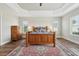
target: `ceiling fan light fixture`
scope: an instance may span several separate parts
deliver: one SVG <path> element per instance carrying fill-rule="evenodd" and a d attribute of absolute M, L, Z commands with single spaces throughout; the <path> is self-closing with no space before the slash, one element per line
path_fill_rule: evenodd
<path fill-rule="evenodd" d="M 42 6 L 42 3 L 40 3 L 40 6 Z"/>

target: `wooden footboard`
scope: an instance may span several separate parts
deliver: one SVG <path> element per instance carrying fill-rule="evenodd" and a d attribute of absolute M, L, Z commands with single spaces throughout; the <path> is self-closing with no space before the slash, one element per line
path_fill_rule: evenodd
<path fill-rule="evenodd" d="M 53 44 L 54 48 L 55 46 L 55 32 L 47 34 L 32 34 L 28 32 L 27 34 L 26 32 L 26 46 L 30 45 L 31 44 Z"/>

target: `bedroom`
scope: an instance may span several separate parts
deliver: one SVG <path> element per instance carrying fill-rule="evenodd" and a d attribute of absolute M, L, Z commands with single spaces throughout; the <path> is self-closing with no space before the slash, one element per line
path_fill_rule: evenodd
<path fill-rule="evenodd" d="M 79 56 L 79 34 L 73 34 L 72 29 L 72 24 L 71 24 L 74 17 L 75 19 L 75 16 L 78 16 L 79 18 L 79 3 L 70 3 L 72 4 L 68 3 L 0 3 L 0 25 L 1 23 L 0 30 L 0 47 L 1 45 L 0 50 L 0 55 L 5 56 L 14 56 L 12 55 L 16 56 L 17 55 L 22 56 L 20 55 L 25 56 L 31 55 L 36 56 L 45 56 L 43 55 L 52 56 Z M 53 47 L 52 46 L 47 44 L 47 43 L 43 45 L 42 43 L 42 45 L 38 44 L 31 45 L 27 47 L 26 46 L 26 41 L 25 43 L 26 37 L 26 32 L 31 31 L 33 31 L 32 28 L 33 30 L 32 26 L 37 27 L 46 27 L 47 25 L 48 29 L 48 32 L 53 32 L 57 33 L 55 35 L 56 37 L 55 42 L 56 42 L 55 45 L 57 46 Z M 15 26 L 19 28 L 17 32 L 19 31 L 20 37 L 20 39 L 16 38 L 18 39 L 12 39 L 16 41 L 12 41 L 11 36 L 12 38 L 11 27 L 14 26 Z M 16 37 L 19 37 L 15 34 L 17 33 L 12 34 Z M 17 53 L 18 48 L 19 50 Z M 14 52 L 15 50 L 16 52 L 16 53 Z M 79 23 L 78 20 L 77 22 Z M 77 30 L 76 31 L 79 33 Z M 74 24 L 73 26 L 75 26 Z M 79 26 L 78 24 L 77 26 Z M 52 48 L 52 52 L 51 50 Z M 64 48 L 64 52 L 63 50 Z M 28 52 L 30 51 L 30 53 Z M 30 47 L 30 50 L 29 49 Z"/>

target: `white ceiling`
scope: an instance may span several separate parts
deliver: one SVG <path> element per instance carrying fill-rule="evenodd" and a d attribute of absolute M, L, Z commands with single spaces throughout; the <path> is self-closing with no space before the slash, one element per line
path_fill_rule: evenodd
<path fill-rule="evenodd" d="M 7 5 L 14 10 L 15 10 L 16 14 L 18 15 L 16 16 L 23 17 L 60 17 L 75 9 L 79 7 L 79 3 L 43 3 L 41 7 L 40 7 L 39 3 L 17 3 L 19 4 L 15 3 L 8 3 L 5 5 Z"/>
<path fill-rule="evenodd" d="M 61 8 L 65 6 L 63 5 L 67 5 L 64 3 L 42 3 L 42 6 L 40 6 L 40 3 L 18 3 L 18 5 L 22 8 L 26 10 L 33 10 L 31 11 L 36 10 L 52 10 L 53 11 Z"/>

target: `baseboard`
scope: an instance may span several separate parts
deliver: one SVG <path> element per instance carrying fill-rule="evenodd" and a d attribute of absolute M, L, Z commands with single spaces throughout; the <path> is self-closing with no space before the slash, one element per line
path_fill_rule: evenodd
<path fill-rule="evenodd" d="M 57 39 L 63 38 L 60 36 L 56 36 L 56 40 Z"/>
<path fill-rule="evenodd" d="M 10 39 L 9 41 L 3 42 L 2 41 L 1 46 L 10 42 Z"/>
<path fill-rule="evenodd" d="M 67 39 L 69 38 L 63 37 L 61 38 L 64 39 L 77 44 L 79 45 L 79 42 L 78 42 L 71 40 Z"/>

